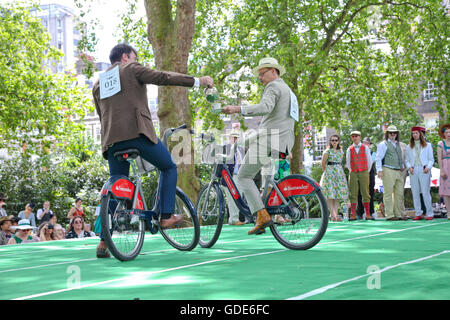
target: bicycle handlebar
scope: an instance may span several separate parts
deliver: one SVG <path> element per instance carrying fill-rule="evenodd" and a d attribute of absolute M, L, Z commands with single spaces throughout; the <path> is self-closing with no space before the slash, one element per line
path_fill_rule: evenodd
<path fill-rule="evenodd" d="M 183 124 L 176 128 L 169 128 L 164 131 L 162 143 L 167 147 L 168 138 L 173 134 L 178 131 L 183 130 L 187 128 L 187 124 Z M 190 134 L 193 134 L 195 132 L 191 129 L 189 130 Z"/>

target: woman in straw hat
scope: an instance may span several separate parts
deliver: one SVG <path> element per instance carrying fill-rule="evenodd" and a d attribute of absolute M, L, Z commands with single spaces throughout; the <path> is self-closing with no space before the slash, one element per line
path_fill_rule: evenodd
<path fill-rule="evenodd" d="M 33 227 L 28 219 L 21 219 L 18 224 L 18 226 L 12 227 L 10 228 L 16 230 L 16 234 L 12 236 L 8 243 L 8 245 L 16 244 L 20 244 L 32 242 L 39 242 L 39 240 L 36 236 L 32 235 L 30 235 L 30 231 L 31 231 L 37 228 Z"/>
<path fill-rule="evenodd" d="M 447 214 L 448 219 L 450 219 L 450 213 L 449 215 L 450 207 L 450 123 L 442 125 L 439 129 L 439 135 L 443 140 L 439 141 L 437 147 L 437 152 L 438 162 L 440 170 L 439 195 L 443 198 L 446 206 Z"/>

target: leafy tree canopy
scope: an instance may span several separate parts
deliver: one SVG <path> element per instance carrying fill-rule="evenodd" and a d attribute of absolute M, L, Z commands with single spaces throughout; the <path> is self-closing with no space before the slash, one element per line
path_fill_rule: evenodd
<path fill-rule="evenodd" d="M 61 59 L 62 53 L 50 45 L 50 38 L 39 19 L 31 15 L 29 11 L 34 6 L 28 7 L 13 2 L 0 5 L 0 147 L 14 151 L 23 146 L 29 153 L 48 153 L 51 148 L 60 147 L 66 149 L 74 147 L 66 142 L 65 138 L 83 131 L 84 127 L 73 120 L 83 118 L 86 112 L 90 112 L 93 108 L 84 86 L 77 85 L 77 81 L 73 74 L 67 73 L 51 73 L 50 66 Z"/>

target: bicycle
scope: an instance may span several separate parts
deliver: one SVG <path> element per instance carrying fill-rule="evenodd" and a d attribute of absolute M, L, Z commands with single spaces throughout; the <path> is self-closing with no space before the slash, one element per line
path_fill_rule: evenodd
<path fill-rule="evenodd" d="M 283 215 L 288 218 L 288 223 L 274 223 L 270 228 L 272 234 L 279 243 L 289 249 L 298 250 L 306 250 L 312 248 L 321 240 L 327 229 L 329 216 L 327 204 L 318 183 L 308 176 L 297 174 L 277 180 L 269 176 L 266 180 L 262 198 L 269 215 Z M 202 134 L 201 138 L 209 144 L 205 149 L 203 161 L 210 165 L 213 161 L 213 168 L 210 182 L 202 187 L 199 193 L 196 209 L 201 222 L 201 231 L 199 243 L 204 248 L 211 248 L 219 238 L 223 223 L 226 205 L 221 185 L 223 179 L 239 211 L 251 221 L 253 221 L 252 214 L 246 202 L 242 197 L 225 162 L 233 160 L 238 143 L 233 144 L 229 155 L 223 154 L 215 154 L 214 146 L 215 138 L 207 134 Z"/>
<path fill-rule="evenodd" d="M 176 189 L 175 214 L 183 214 L 183 220 L 179 225 L 166 229 L 160 227 L 159 199 L 160 187 L 154 192 L 151 198 L 151 210 L 148 210 L 141 184 L 141 175 L 154 171 L 158 171 L 158 186 L 160 174 L 159 170 L 148 162 L 141 158 L 139 150 L 135 149 L 127 149 L 115 152 L 114 156 L 123 161 L 129 161 L 132 168 L 132 180 L 124 176 L 115 176 L 110 178 L 102 188 L 100 213 L 102 232 L 106 245 L 115 258 L 122 261 L 133 260 L 140 252 L 144 243 L 145 231 L 145 221 L 147 221 L 150 234 L 157 234 L 158 230 L 167 242 L 175 248 L 182 251 L 189 251 L 195 248 L 198 243 L 200 232 L 198 219 L 194 205 L 186 194 L 180 188 Z M 162 142 L 167 148 L 169 136 L 178 131 L 186 128 L 186 124 L 179 127 L 167 129 L 164 133 Z"/>

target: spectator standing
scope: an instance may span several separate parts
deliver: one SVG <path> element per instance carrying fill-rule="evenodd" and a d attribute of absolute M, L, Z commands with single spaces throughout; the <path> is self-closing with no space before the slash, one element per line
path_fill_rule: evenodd
<path fill-rule="evenodd" d="M 402 172 L 404 171 L 403 155 L 400 143 L 399 131 L 396 126 L 392 125 L 386 129 L 384 140 L 377 146 L 376 165 L 378 177 L 382 179 L 384 188 L 383 195 L 383 200 L 386 219 L 390 221 L 401 220 L 406 220 L 403 216 L 404 206 L 404 180 Z"/>
<path fill-rule="evenodd" d="M 439 129 L 439 135 L 443 140 L 439 141 L 437 147 L 437 152 L 438 162 L 440 170 L 439 195 L 443 198 L 446 207 L 447 213 L 447 218 L 450 219 L 450 123 L 442 125 Z"/>
<path fill-rule="evenodd" d="M 0 191 L 0 218 L 3 217 L 7 217 L 7 214 L 4 208 L 3 208 L 6 204 L 7 197 L 2 193 Z"/>
<path fill-rule="evenodd" d="M 320 183 L 324 196 L 327 200 L 328 207 L 330 211 L 332 221 L 341 221 L 338 216 L 339 201 L 348 202 L 348 194 L 349 196 L 348 186 L 342 163 L 344 157 L 344 153 L 340 144 L 340 138 L 337 134 L 330 137 L 329 145 L 322 157 L 322 166 L 323 172 Z"/>
<path fill-rule="evenodd" d="M 36 214 L 39 224 L 45 221 L 51 220 L 50 219 L 53 214 L 52 210 L 50 210 L 50 201 L 45 201 L 43 204 L 43 208 L 39 209 Z"/>
<path fill-rule="evenodd" d="M 92 232 L 85 231 L 85 226 L 83 218 L 79 216 L 75 216 L 77 217 L 74 217 L 70 224 L 69 231 L 66 236 L 66 239 L 81 238 L 89 237 L 93 237 L 96 235 Z"/>
<path fill-rule="evenodd" d="M 36 222 L 35 215 L 33 212 L 34 207 L 35 209 L 35 204 L 33 203 L 28 203 L 26 206 L 24 211 L 19 212 L 18 217 L 21 219 L 27 219 L 34 228 L 36 228 Z"/>
<path fill-rule="evenodd" d="M 33 227 L 28 219 L 21 219 L 18 223 L 18 225 L 13 227 L 16 231 L 15 233 L 8 242 L 8 245 L 19 244 L 27 243 L 32 242 L 39 242 L 39 238 L 36 237 L 32 235 L 30 235 L 30 231 L 31 231 L 37 228 Z"/>
<path fill-rule="evenodd" d="M 423 212 L 420 197 L 420 193 L 422 195 L 426 209 L 426 220 L 433 220 L 434 215 L 432 205 L 432 200 L 430 190 L 431 172 L 434 162 L 433 149 L 431 143 L 426 142 L 422 128 L 416 126 L 411 129 L 411 133 L 410 142 L 406 149 L 405 165 L 410 177 L 411 190 L 412 192 L 415 211 L 415 218 L 412 220 L 421 220 Z"/>
<path fill-rule="evenodd" d="M 101 220 L 100 216 L 101 204 L 98 204 L 96 207 L 95 214 L 96 220 L 95 218 L 94 228 L 94 232 L 96 235 L 100 235 L 101 233 Z"/>
<path fill-rule="evenodd" d="M 83 218 L 84 219 L 85 214 L 82 207 L 82 199 L 80 198 L 76 198 L 75 202 L 75 206 L 71 208 L 67 216 L 67 218 L 72 219 L 78 216 Z"/>
<path fill-rule="evenodd" d="M 369 147 L 361 143 L 361 133 L 358 131 L 351 132 L 351 137 L 353 144 L 347 149 L 346 158 L 347 167 L 350 171 L 349 178 L 349 185 L 351 209 L 351 217 L 348 221 L 352 221 L 356 220 L 356 210 L 358 198 L 358 192 L 361 192 L 364 209 L 366 214 L 365 216 L 367 220 L 373 220 L 370 214 L 370 210 L 369 205 L 370 201 L 369 186 L 369 169 L 372 164 L 372 160 Z"/>
<path fill-rule="evenodd" d="M 239 210 L 235 203 L 231 194 L 226 186 L 225 188 L 226 204 L 228 205 L 229 213 L 229 219 L 228 223 L 231 225 L 243 225 L 246 223 L 239 220 Z M 240 190 L 240 187 L 237 181 L 236 177 L 239 171 L 240 166 L 245 153 L 242 147 L 238 146 L 232 163 L 228 163 L 228 168 L 234 179 L 237 189 Z M 239 129 L 233 129 L 229 136 L 229 143 L 223 147 L 227 150 L 223 150 L 227 153 L 231 151 L 231 147 L 235 144 L 240 135 Z M 225 187 L 225 180 L 221 182 Z"/>
<path fill-rule="evenodd" d="M 370 168 L 369 169 L 369 193 L 370 197 L 369 206 L 369 211 L 371 216 L 373 215 L 375 211 L 374 206 L 374 190 L 375 184 L 376 168 L 375 164 L 376 152 L 371 150 L 371 154 L 372 164 Z M 359 192 L 358 195 L 358 201 L 357 212 L 358 218 L 362 219 L 364 212 L 364 208 L 362 200 L 361 192 Z M 363 144 L 369 147 L 369 151 L 370 150 L 372 145 L 373 145 L 369 137 L 365 137 L 362 141 Z"/>
<path fill-rule="evenodd" d="M 13 218 L 13 216 L 3 216 L 5 217 L 0 217 L 0 245 L 6 245 L 12 236 L 12 234 L 10 228 L 12 224 Z"/>

